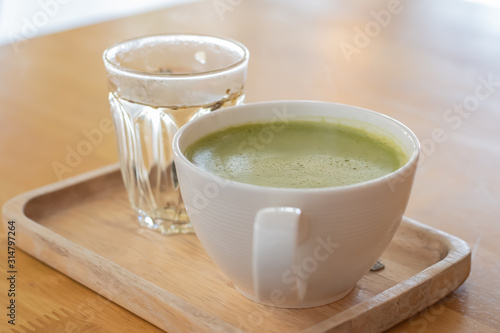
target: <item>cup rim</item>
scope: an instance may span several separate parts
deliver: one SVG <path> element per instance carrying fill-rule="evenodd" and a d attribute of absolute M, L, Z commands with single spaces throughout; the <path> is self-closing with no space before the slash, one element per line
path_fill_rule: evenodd
<path fill-rule="evenodd" d="M 382 183 L 387 182 L 398 174 L 406 175 L 409 169 L 416 167 L 421 149 L 419 140 L 415 134 L 405 125 L 399 121 L 387 115 L 371 110 L 357 106 L 339 103 L 305 100 L 281 100 L 277 101 L 268 101 L 244 104 L 229 107 L 209 113 L 192 120 L 180 128 L 174 136 L 172 145 L 174 156 L 185 164 L 193 171 L 201 173 L 207 177 L 217 181 L 219 184 L 229 184 L 233 187 L 246 190 L 288 192 L 301 192 L 310 193 L 352 190 L 361 189 Z M 268 105 L 299 104 L 297 103 L 314 104 L 327 104 L 333 106 L 353 108 L 377 115 L 394 123 L 403 129 L 415 146 L 414 150 L 406 163 L 397 169 L 389 173 L 379 177 L 361 182 L 346 185 L 312 188 L 275 187 L 251 184 L 238 181 L 222 177 L 201 168 L 190 161 L 183 153 L 180 148 L 179 141 L 185 130 L 196 123 L 205 121 L 217 114 L 221 114 L 225 112 L 231 112 L 235 109 L 239 109 L 249 107 L 257 107 L 260 105 Z M 229 126 L 236 126 L 244 124 L 244 120 L 240 123 L 236 123 Z M 226 128 L 226 127 L 210 132 L 213 133 Z"/>
<path fill-rule="evenodd" d="M 175 34 L 156 34 L 148 35 L 127 39 L 114 44 L 105 49 L 102 56 L 105 64 L 119 71 L 143 76 L 161 78 L 194 78 L 196 77 L 222 73 L 239 66 L 247 62 L 249 58 L 249 50 L 240 42 L 229 38 L 200 34 L 189 34 L 185 33 L 179 34 L 173 33 Z M 157 38 L 165 38 L 167 37 L 200 37 L 204 39 L 213 39 L 233 44 L 243 51 L 241 58 L 235 62 L 223 67 L 211 70 L 197 72 L 195 73 L 154 73 L 147 71 L 139 70 L 120 65 L 112 61 L 112 60 L 109 56 L 112 51 L 121 46 L 136 41 Z"/>

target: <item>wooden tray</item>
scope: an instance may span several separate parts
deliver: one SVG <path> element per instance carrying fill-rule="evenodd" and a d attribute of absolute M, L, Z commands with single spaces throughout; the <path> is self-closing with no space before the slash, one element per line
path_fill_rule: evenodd
<path fill-rule="evenodd" d="M 470 250 L 464 241 L 409 219 L 405 218 L 391 244 L 382 257 L 386 268 L 380 271 L 367 273 L 348 296 L 332 304 L 316 308 L 295 310 L 273 308 L 255 303 L 240 295 L 225 276 L 219 271 L 204 251 L 195 235 L 166 236 L 138 227 L 127 200 L 118 166 L 113 165 L 23 194 L 6 203 L 3 210 L 4 218 L 18 223 L 17 246 L 35 257 L 159 327 L 170 332 L 205 331 L 227 332 L 381 332 L 417 313 L 447 295 L 464 282 L 470 272 Z"/>

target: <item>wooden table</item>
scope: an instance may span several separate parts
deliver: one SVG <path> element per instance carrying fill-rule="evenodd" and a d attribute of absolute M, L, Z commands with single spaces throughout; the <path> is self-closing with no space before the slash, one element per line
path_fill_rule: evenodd
<path fill-rule="evenodd" d="M 393 328 L 390 332 L 500 332 L 500 176 L 498 170 L 500 159 L 500 10 L 494 1 L 457 1 L 453 0 L 387 1 L 244 1 L 212 0 L 135 16 L 0 47 L 0 204 L 22 192 L 85 172 L 117 161 L 114 135 L 109 129 L 110 116 L 107 99 L 107 88 L 101 54 L 106 47 L 121 40 L 147 34 L 188 32 L 218 35 L 239 40 L 249 48 L 251 55 L 246 92 L 247 102 L 287 99 L 306 99 L 331 101 L 362 106 L 395 117 L 413 129 L 422 142 L 422 157 L 410 203 L 405 215 L 467 240 L 472 250 L 472 271 L 467 281 L 454 293 L 423 312 Z M 24 253 L 17 251 L 17 300 L 18 306 L 16 332 L 157 332 L 155 327 Z M 0 244 L 0 289 L 2 308 L 1 331 L 12 328 L 6 324 L 5 295 L 8 289 L 7 272 L 6 235 L 2 232 Z M 69 157 L 91 130 L 98 130 L 103 136 L 80 158 Z"/>

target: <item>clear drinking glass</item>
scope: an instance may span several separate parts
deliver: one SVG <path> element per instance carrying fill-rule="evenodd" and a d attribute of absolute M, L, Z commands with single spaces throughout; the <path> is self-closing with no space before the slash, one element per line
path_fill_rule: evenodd
<path fill-rule="evenodd" d="M 193 232 L 180 194 L 172 152 L 172 138 L 179 128 L 193 118 L 224 107 L 241 104 L 244 98 L 244 86 L 249 54 L 245 46 L 237 42 L 216 37 L 197 35 L 157 35 L 130 40 L 115 45 L 106 50 L 103 55 L 110 90 L 109 99 L 117 136 L 121 170 L 128 197 L 141 225 L 168 234 L 189 233 Z"/>

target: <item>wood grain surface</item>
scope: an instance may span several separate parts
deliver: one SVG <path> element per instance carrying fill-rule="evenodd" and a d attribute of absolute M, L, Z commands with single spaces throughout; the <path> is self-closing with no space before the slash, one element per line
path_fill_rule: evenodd
<path fill-rule="evenodd" d="M 380 271 L 367 273 L 347 296 L 336 302 L 324 306 L 307 309 L 280 309 L 258 304 L 241 296 L 210 259 L 195 235 L 167 238 L 160 234 L 139 227 L 130 209 L 118 166 L 112 165 L 25 193 L 7 202 L 2 213 L 16 221 L 19 232 L 16 246 L 93 290 L 159 327 L 174 332 L 293 332 L 312 333 L 335 332 L 381 332 L 410 317 L 448 295 L 464 282 L 470 271 L 470 249 L 464 241 L 414 221 L 404 218 L 392 242 L 380 259 L 387 267 Z"/>
<path fill-rule="evenodd" d="M 251 55 L 246 90 L 247 102 L 286 99 L 309 99 L 353 104 L 384 113 L 402 121 L 416 133 L 422 144 L 422 158 L 406 215 L 466 240 L 472 249 L 472 272 L 464 285 L 443 301 L 395 327 L 389 332 L 496 332 L 500 330 L 499 306 L 500 302 L 500 241 L 500 177 L 497 169 L 500 164 L 500 42 L 500 10 L 496 1 L 419 0 L 407 1 L 242 1 L 211 0 L 90 26 L 0 47 L 0 203 L 28 190 L 82 173 L 117 161 L 116 143 L 110 125 L 105 74 L 101 59 L 102 50 L 116 42 L 141 35 L 161 33 L 204 33 L 237 39 L 249 48 Z M 154 332 L 159 330 L 134 315 L 18 250 L 18 310 L 16 331 L 59 332 Z M 2 276 L 7 276 L 6 236 L 1 234 L 0 268 Z M 0 302 L 6 302 L 7 279 L 0 278 Z M 1 329 L 11 330 L 2 314 Z"/>

